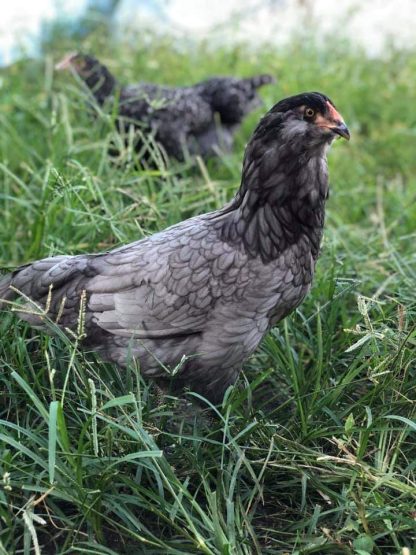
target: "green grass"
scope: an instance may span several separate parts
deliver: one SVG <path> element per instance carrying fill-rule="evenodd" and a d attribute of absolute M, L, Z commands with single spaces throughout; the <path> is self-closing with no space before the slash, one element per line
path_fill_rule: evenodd
<path fill-rule="evenodd" d="M 179 45 L 149 36 L 140 41 L 103 43 L 98 37 L 89 38 L 85 48 L 97 52 L 126 83 L 141 79 L 182 84 L 220 73 L 243 75 L 271 71 L 280 81 L 262 92 L 266 109 L 282 97 L 305 90 L 321 90 L 333 98 L 352 131 L 351 143 L 337 142 L 330 153 L 331 190 L 324 244 L 313 289 L 303 306 L 271 332 L 246 367 L 239 386 L 230 391 L 215 419 L 173 398 L 162 396 L 152 384 L 143 382 L 137 368 L 122 371 L 78 350 L 76 342 L 60 334 L 53 338 L 30 329 L 10 312 L 1 313 L 0 327 L 0 553 L 181 554 L 397 554 L 416 553 L 416 363 L 415 285 L 416 157 L 415 52 L 390 52 L 385 59 L 371 59 L 347 45 L 329 41 L 322 48 L 301 40 L 282 50 L 267 46 L 251 51 L 245 45 L 216 49 L 207 44 Z M 51 53 L 41 62 L 25 61 L 1 71 L 0 126 L 0 267 L 10 267 L 49 254 L 98 251 L 139 238 L 189 216 L 221 206 L 238 188 L 243 147 L 263 110 L 246 119 L 233 153 L 205 166 L 190 161 L 154 171 L 138 170 L 131 149 L 122 149 L 119 166 L 109 162 L 106 150 L 115 133 L 111 115 L 102 114 L 93 122 L 84 109 L 84 93 L 69 75 L 54 75 Z M 62 45 L 52 52 L 55 60 L 72 45 Z"/>

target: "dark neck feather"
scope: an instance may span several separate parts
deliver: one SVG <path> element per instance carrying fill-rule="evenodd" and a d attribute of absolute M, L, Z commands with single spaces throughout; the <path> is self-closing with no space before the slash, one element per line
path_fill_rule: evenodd
<path fill-rule="evenodd" d="M 286 134 L 284 122 L 274 114 L 273 125 L 266 125 L 269 114 L 263 118 L 246 150 L 241 186 L 235 198 L 225 210 L 220 233 L 223 239 L 229 242 L 238 243 L 242 242 L 247 253 L 252 257 L 259 256 L 266 262 L 276 259 L 287 247 L 300 242 L 307 244 L 313 257 L 318 258 L 325 216 L 325 203 L 328 193 L 328 183 L 326 167 L 325 144 L 317 144 L 311 148 L 311 137 L 305 136 L 301 138 Z"/>
<path fill-rule="evenodd" d="M 117 81 L 110 72 L 107 67 L 95 60 L 94 63 L 81 76 L 84 81 L 93 94 L 98 103 L 102 105 L 110 96 L 114 94 L 117 86 Z"/>

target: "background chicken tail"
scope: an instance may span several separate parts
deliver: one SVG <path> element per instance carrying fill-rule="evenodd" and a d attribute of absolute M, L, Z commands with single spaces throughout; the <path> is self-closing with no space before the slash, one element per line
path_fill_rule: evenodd
<path fill-rule="evenodd" d="M 276 83 L 276 80 L 272 75 L 268 74 L 261 74 L 247 79 L 255 89 L 265 85 L 270 84 Z"/>
<path fill-rule="evenodd" d="M 2 301 L 9 301 L 16 297 L 16 293 L 9 287 L 12 282 L 12 274 L 10 273 L 3 277 L 0 277 L 0 310 L 4 308 L 5 303 Z"/>

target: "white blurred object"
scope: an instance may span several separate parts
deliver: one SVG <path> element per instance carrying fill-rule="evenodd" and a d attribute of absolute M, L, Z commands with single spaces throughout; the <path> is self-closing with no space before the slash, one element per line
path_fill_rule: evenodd
<path fill-rule="evenodd" d="M 379 55 L 387 44 L 392 44 L 399 48 L 416 46 L 416 0 L 218 0 L 120 0 L 115 19 L 116 26 L 121 31 L 125 25 L 139 31 L 144 22 L 154 26 L 165 33 L 171 32 L 178 36 L 196 36 L 204 38 L 210 35 L 217 41 L 229 42 L 242 39 L 257 44 L 267 40 L 278 45 L 287 42 L 295 32 L 314 28 L 318 37 L 328 33 L 338 33 L 341 38 L 347 37 L 356 45 L 364 47 L 370 55 Z M 36 45 L 43 22 L 58 17 L 76 17 L 85 11 L 89 0 L 13 0 L 13 2 L 2 2 L 2 16 L 0 20 L 0 65 L 10 63 L 22 48 L 32 54 L 36 52 Z"/>
<path fill-rule="evenodd" d="M 391 42 L 397 46 L 402 47 L 416 44 L 416 0 L 282 0 L 278 1 L 238 0 L 213 0 L 209 2 L 190 0 L 171 0 L 166 7 L 172 23 L 186 27 L 188 31 L 203 29 L 208 30 L 213 24 L 223 22 L 234 13 L 238 17 L 235 34 L 240 38 L 245 37 L 250 41 L 265 40 L 280 43 L 287 42 L 295 31 L 299 31 L 302 26 L 314 26 L 318 33 L 337 32 L 363 47 L 371 54 L 380 53 L 387 43 Z"/>
<path fill-rule="evenodd" d="M 86 4 L 86 0 L 67 0 L 59 2 L 52 0 L 14 0 L 10 2 L 3 1 L 1 7 L 0 30 L 0 65 L 7 65 L 16 59 L 19 55 L 21 50 L 31 52 L 36 51 L 36 46 L 41 28 L 43 22 L 59 17 L 74 16 L 82 12 Z"/>
<path fill-rule="evenodd" d="M 123 0 L 118 15 L 118 20 L 122 26 L 125 22 L 131 27 L 135 25 L 135 20 L 158 18 L 159 26 L 165 26 L 176 34 L 207 36 L 215 29 L 215 37 L 229 41 L 244 39 L 253 42 L 271 41 L 276 44 L 283 44 L 291 38 L 294 32 L 307 28 L 316 28 L 318 37 L 326 33 L 335 32 L 356 44 L 365 48 L 368 53 L 374 55 L 380 54 L 387 44 L 393 44 L 399 48 L 416 46 L 416 0 L 226 0 L 158 0 L 152 0 L 152 4 L 158 4 L 164 6 L 162 11 L 142 9 L 143 3 L 137 0 Z M 158 16 L 163 11 L 163 20 Z"/>

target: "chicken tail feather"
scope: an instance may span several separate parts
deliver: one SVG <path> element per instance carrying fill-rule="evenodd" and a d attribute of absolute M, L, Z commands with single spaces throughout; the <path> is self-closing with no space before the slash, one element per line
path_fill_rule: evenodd
<path fill-rule="evenodd" d="M 261 75 L 254 76 L 248 79 L 249 81 L 255 89 L 259 88 L 265 85 L 270 84 L 276 83 L 276 80 L 272 75 L 268 74 L 259 74 Z"/>
<path fill-rule="evenodd" d="M 0 278 L 0 309 L 4 308 L 4 301 L 9 301 L 14 299 L 16 295 L 15 291 L 10 288 L 12 281 L 12 273 Z"/>

